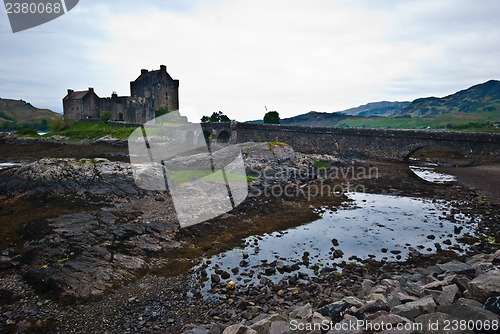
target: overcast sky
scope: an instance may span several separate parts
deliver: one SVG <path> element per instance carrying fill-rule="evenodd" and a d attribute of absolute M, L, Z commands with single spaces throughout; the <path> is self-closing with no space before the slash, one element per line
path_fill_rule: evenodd
<path fill-rule="evenodd" d="M 134 1 L 116 0 L 81 0 L 74 9 L 58 19 L 26 31 L 12 34 L 4 8 L 0 12 L 0 97 L 26 100 L 36 106 L 62 112 L 62 100 L 68 87 L 79 91 L 93 86 L 100 97 L 109 96 L 113 90 L 120 95 L 129 95 L 129 82 L 137 79 L 141 69 L 159 69 L 159 64 L 165 64 L 171 76 L 180 80 L 180 107 L 195 107 L 202 116 L 219 110 L 239 121 L 263 118 L 265 107 L 287 117 L 311 111 L 333 112 L 376 101 L 410 101 L 419 97 L 447 95 L 491 79 L 500 79 L 500 1 L 496 0 L 349 1 L 333 0 L 157 0 Z"/>

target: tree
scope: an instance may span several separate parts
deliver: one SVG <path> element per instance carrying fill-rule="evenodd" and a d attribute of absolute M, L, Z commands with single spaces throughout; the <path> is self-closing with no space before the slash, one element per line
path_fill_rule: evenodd
<path fill-rule="evenodd" d="M 204 116 L 201 118 L 201 122 L 203 123 L 212 122 L 216 123 L 219 122 L 231 122 L 231 119 L 227 116 L 225 115 L 220 111 L 216 112 L 214 112 L 210 117 L 206 116 Z"/>
<path fill-rule="evenodd" d="M 112 117 L 112 113 L 109 111 L 105 111 L 101 113 L 100 118 L 100 122 L 104 124 L 106 124 Z"/>
<path fill-rule="evenodd" d="M 280 117 L 278 112 L 276 111 L 270 111 L 266 113 L 263 119 L 264 124 L 280 124 Z"/>
<path fill-rule="evenodd" d="M 155 118 L 165 115 L 170 112 L 169 111 L 168 106 L 163 106 L 165 107 L 160 107 L 155 113 Z"/>

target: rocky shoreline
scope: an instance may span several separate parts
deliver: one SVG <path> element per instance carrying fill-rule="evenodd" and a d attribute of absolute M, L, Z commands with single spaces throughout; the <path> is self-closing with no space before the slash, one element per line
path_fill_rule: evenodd
<path fill-rule="evenodd" d="M 211 278 L 220 299 L 211 300 L 197 291 L 197 275 L 189 270 L 199 259 L 238 246 L 243 237 L 286 229 L 319 218 L 316 208 L 337 206 L 347 199 L 343 195 L 317 198 L 251 196 L 237 209 L 206 223 L 179 230 L 170 196 L 162 192 L 143 191 L 134 185 L 130 165 L 126 162 L 97 159 L 94 154 L 86 158 L 54 158 L 38 160 L 23 166 L 10 168 L 0 172 L 0 214 L 3 219 L 0 270 L 0 332 L 94 332 L 125 333 L 142 332 L 159 333 L 359 333 L 384 332 L 379 330 L 337 330 L 328 327 L 298 329 L 313 324 L 346 324 L 361 320 L 376 324 L 422 323 L 437 322 L 442 330 L 445 323 L 466 318 L 482 323 L 498 321 L 498 298 L 500 294 L 499 218 L 498 206 L 476 192 L 457 186 L 447 187 L 426 184 L 407 173 L 407 167 L 363 162 L 354 163 L 365 166 L 377 165 L 381 171 L 379 178 L 351 180 L 365 186 L 366 190 L 396 194 L 410 193 L 451 200 L 463 210 L 480 213 L 485 217 L 478 229 L 491 238 L 487 241 L 479 235 L 463 240 L 471 246 L 467 257 L 443 250 L 431 256 L 415 252 L 404 262 L 383 262 L 367 259 L 358 264 L 345 263 L 339 271 L 325 272 L 317 277 L 309 277 L 298 271 L 291 272 L 289 277 L 276 285 L 264 277 L 256 284 L 245 287 L 228 284 L 228 277 Z M 241 144 L 249 174 L 266 171 L 264 179 L 255 174 L 249 190 L 257 191 L 276 184 L 292 184 L 307 188 L 319 181 L 313 161 L 322 161 L 337 166 L 353 165 L 330 156 L 308 156 L 296 153 L 287 146 L 271 146 L 264 144 Z M 292 173 L 283 178 L 283 168 L 305 171 L 303 179 Z M 297 324 L 297 330 L 291 331 L 291 323 Z M 455 333 L 470 333 L 467 329 Z M 330 182 L 342 183 L 342 179 Z"/>

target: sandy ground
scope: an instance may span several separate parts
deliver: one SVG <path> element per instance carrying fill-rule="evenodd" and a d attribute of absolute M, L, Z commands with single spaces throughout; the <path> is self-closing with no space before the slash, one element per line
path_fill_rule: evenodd
<path fill-rule="evenodd" d="M 481 192 L 490 197 L 495 203 L 500 204 L 500 163 L 495 164 L 470 167 L 440 168 L 436 170 L 456 176 L 459 183 L 470 188 L 476 189 Z"/>

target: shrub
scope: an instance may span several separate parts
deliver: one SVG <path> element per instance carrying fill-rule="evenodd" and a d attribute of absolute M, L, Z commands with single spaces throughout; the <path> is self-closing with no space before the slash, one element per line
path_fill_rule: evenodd
<path fill-rule="evenodd" d="M 51 121 L 48 125 L 49 131 L 56 132 L 65 130 L 69 127 L 69 123 L 67 122 L 63 119 L 58 119 Z"/>
<path fill-rule="evenodd" d="M 100 118 L 100 122 L 104 124 L 105 124 L 111 119 L 112 115 L 113 114 L 109 111 L 105 111 L 101 113 Z"/>
<path fill-rule="evenodd" d="M 17 134 L 23 136 L 38 136 L 38 132 L 35 129 L 31 128 L 21 128 L 17 130 Z"/>

